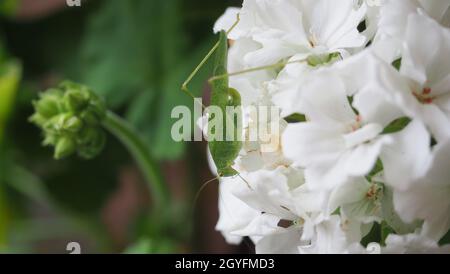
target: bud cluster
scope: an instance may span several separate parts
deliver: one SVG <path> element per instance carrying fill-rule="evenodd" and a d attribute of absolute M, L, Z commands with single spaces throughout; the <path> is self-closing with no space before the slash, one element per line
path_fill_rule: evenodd
<path fill-rule="evenodd" d="M 103 120 L 106 115 L 106 107 L 103 101 L 88 88 L 88 87 L 71 82 L 63 82 L 56 88 L 50 89 L 40 94 L 39 99 L 33 102 L 35 113 L 31 116 L 30 121 L 42 129 L 44 136 L 44 146 L 52 146 L 55 148 L 54 155 L 55 159 L 62 159 L 76 153 L 82 158 L 89 159 L 96 157 L 104 147 L 106 139 L 106 135 L 101 125 Z"/>

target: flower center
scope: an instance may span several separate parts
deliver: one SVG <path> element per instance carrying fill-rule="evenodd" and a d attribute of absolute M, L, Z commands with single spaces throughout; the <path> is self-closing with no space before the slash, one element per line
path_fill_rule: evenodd
<path fill-rule="evenodd" d="M 293 226 L 303 226 L 305 224 L 305 220 L 303 218 L 299 218 L 301 219 L 295 220 L 292 222 Z"/>
<path fill-rule="evenodd" d="M 381 197 L 383 188 L 378 184 L 375 183 L 371 185 L 371 186 L 366 194 L 366 198 L 370 200 L 375 201 L 379 200 Z"/>
<path fill-rule="evenodd" d="M 310 32 L 309 41 L 311 47 L 314 48 L 318 45 L 318 40 L 315 34 L 315 32 L 314 34 L 311 30 Z"/>
<path fill-rule="evenodd" d="M 344 220 L 342 220 L 340 226 L 340 228 L 344 231 L 349 231 L 350 220 L 346 219 Z"/>
<path fill-rule="evenodd" d="M 423 88 L 422 92 L 421 93 L 414 91 L 412 93 L 420 103 L 425 104 L 432 104 L 436 97 L 431 95 L 432 90 L 430 89 L 432 88 Z"/>
<path fill-rule="evenodd" d="M 285 228 L 289 228 L 293 226 L 296 227 L 301 227 L 305 224 L 305 220 L 302 218 L 297 219 L 299 220 L 280 220 L 278 224 L 278 227 Z"/>
<path fill-rule="evenodd" d="M 357 115 L 355 121 L 351 126 L 351 132 L 354 132 L 360 129 L 361 129 L 362 125 L 362 119 L 361 115 Z"/>

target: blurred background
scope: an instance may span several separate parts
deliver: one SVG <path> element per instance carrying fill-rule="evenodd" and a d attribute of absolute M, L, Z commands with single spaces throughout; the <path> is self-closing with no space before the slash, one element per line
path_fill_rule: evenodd
<path fill-rule="evenodd" d="M 69 242 L 80 242 L 83 253 L 234 253 L 251 252 L 251 246 L 246 242 L 240 247 L 228 246 L 214 228 L 218 218 L 217 182 L 212 183 L 201 193 L 199 202 L 192 214 L 186 209 L 192 206 L 193 198 L 203 183 L 214 177 L 208 169 L 205 143 L 176 143 L 169 137 L 173 121 L 170 117 L 172 107 L 179 105 L 193 106 L 192 99 L 180 91 L 180 85 L 217 40 L 212 31 L 213 24 L 228 6 L 240 6 L 240 0 L 82 0 L 82 7 L 68 7 L 65 0 L 0 0 L 0 253 L 68 253 L 65 248 Z M 106 100 L 109 108 L 132 123 L 145 140 L 149 150 L 156 159 L 174 197 L 170 213 L 163 219 L 150 216 L 151 199 L 144 180 L 130 155 L 113 136 L 109 136 L 106 148 L 100 156 L 88 162 L 74 157 L 61 161 L 53 161 L 52 150 L 41 146 L 42 138 L 40 130 L 27 121 L 33 112 L 32 101 L 36 99 L 39 92 L 56 85 L 66 78 L 89 86 Z M 193 92 L 207 101 L 209 91 L 206 81 L 212 69 L 210 63 L 200 73 L 191 86 Z"/>

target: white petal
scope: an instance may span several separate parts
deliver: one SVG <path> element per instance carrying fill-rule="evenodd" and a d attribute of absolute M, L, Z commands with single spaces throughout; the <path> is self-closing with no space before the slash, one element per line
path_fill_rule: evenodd
<path fill-rule="evenodd" d="M 300 246 L 299 249 L 300 253 L 305 254 L 344 254 L 350 252 L 349 248 L 355 243 L 348 240 L 354 237 L 351 235 L 347 235 L 345 231 L 341 228 L 343 227 L 340 218 L 337 216 L 333 216 L 329 219 L 316 226 L 316 235 L 312 242 L 310 246 Z"/>
<path fill-rule="evenodd" d="M 308 167 L 312 165 L 319 165 L 323 164 L 334 163 L 345 149 L 345 145 L 340 129 L 330 129 L 315 123 L 305 122 L 307 123 L 289 124 L 288 126 L 283 134 L 282 139 L 283 152 L 285 156 L 293 161 L 298 165 L 304 167 Z"/>
<path fill-rule="evenodd" d="M 433 135 L 437 141 L 444 141 L 450 138 L 450 113 L 444 113 L 442 109 L 441 109 L 435 104 L 428 105 L 424 105 L 419 113 L 420 117 L 429 128 Z"/>
<path fill-rule="evenodd" d="M 364 178 L 357 178 L 359 179 L 354 179 L 347 182 L 336 188 L 331 194 L 329 203 L 328 208 L 328 213 L 333 213 L 337 209 L 345 204 L 349 204 L 361 201 L 365 198 L 368 191 L 369 191 L 370 185 Z"/>
<path fill-rule="evenodd" d="M 251 208 L 232 194 L 235 188 L 240 186 L 238 185 L 242 183 L 235 178 L 231 178 L 227 179 L 222 179 L 219 186 L 220 187 L 219 202 L 219 214 L 220 212 L 219 220 L 216 226 L 216 230 L 220 231 L 226 239 L 229 244 L 239 244 L 243 238 L 235 235 L 231 232 L 245 228 L 257 218 L 260 216 L 260 212 Z"/>
<path fill-rule="evenodd" d="M 367 142 L 369 142 L 377 137 L 383 130 L 382 126 L 378 124 L 375 124 L 371 123 L 373 124 L 368 124 L 357 130 L 350 133 L 344 135 L 343 137 L 347 148 L 350 149 L 363 144 Z"/>
<path fill-rule="evenodd" d="M 402 61 L 401 73 L 406 76 L 411 77 L 424 86 L 428 83 L 435 83 L 446 77 L 450 74 L 450 62 L 442 57 L 450 55 L 450 30 L 441 27 L 438 23 L 424 15 L 413 14 L 408 17 L 408 24 L 406 32 L 406 37 L 405 50 Z"/>
<path fill-rule="evenodd" d="M 450 187 L 444 188 L 434 186 L 424 183 L 414 184 L 408 191 L 394 191 L 394 204 L 396 210 L 405 222 L 410 223 L 416 220 L 425 220 L 424 229 L 424 233 L 429 237 L 437 241 L 441 239 L 447 232 L 450 228 L 450 202 L 448 198 L 450 194 Z"/>
<path fill-rule="evenodd" d="M 382 151 L 380 157 L 384 165 L 384 173 L 388 184 L 397 189 L 407 189 L 410 183 L 414 180 L 423 176 L 429 168 L 431 162 L 430 141 L 430 136 L 423 124 L 417 121 L 412 121 L 405 129 L 398 133 L 391 135 L 393 139 L 393 143 L 386 146 Z"/>
<path fill-rule="evenodd" d="M 368 174 L 373 168 L 380 154 L 383 147 L 388 144 L 392 142 L 391 138 L 388 136 L 384 136 L 376 139 L 372 142 L 360 145 L 351 150 L 341 157 L 340 162 L 341 167 L 344 173 L 345 172 L 350 176 L 356 177 L 360 176 L 364 176 Z"/>
<path fill-rule="evenodd" d="M 416 233 L 413 234 L 401 235 L 390 234 L 386 240 L 386 247 L 382 249 L 382 254 L 427 254 L 425 253 L 434 254 L 446 254 L 450 252 L 450 246 L 446 246 L 440 247 L 437 242 L 431 239 Z"/>
<path fill-rule="evenodd" d="M 448 0 L 436 0 L 432 1 L 426 0 L 418 0 L 423 8 L 426 10 L 427 14 L 431 16 L 433 18 L 438 21 L 440 21 L 443 19 L 444 15 L 449 8 L 450 6 L 450 1 Z"/>
<path fill-rule="evenodd" d="M 329 0 L 319 0 L 314 10 L 314 13 L 311 24 L 312 28 L 311 29 L 316 36 L 320 44 L 324 44 L 331 50 L 335 50 L 343 48 L 354 48 L 363 46 L 366 42 L 366 38 L 358 32 L 357 28 L 359 24 L 363 19 L 366 13 L 366 6 L 362 5 L 358 10 L 354 10 L 354 0 L 343 0 L 339 1 Z"/>
<path fill-rule="evenodd" d="M 415 12 L 419 6 L 412 1 L 408 0 L 388 0 L 381 8 L 380 14 L 379 31 L 379 35 L 391 37 L 397 37 L 401 40 L 405 32 L 407 21 L 408 15 Z"/>
<path fill-rule="evenodd" d="M 396 106 L 393 104 L 389 103 L 386 99 L 373 89 L 370 88 L 365 91 L 359 93 L 354 96 L 353 106 L 358 110 L 362 120 L 368 122 L 377 124 L 385 127 L 398 118 L 402 117 L 403 113 L 398 106 Z"/>
<path fill-rule="evenodd" d="M 236 8 L 232 7 L 228 8 L 225 12 L 216 22 L 213 29 L 215 34 L 221 31 L 228 31 L 234 25 L 237 20 L 237 16 L 240 12 L 240 8 Z"/>
<path fill-rule="evenodd" d="M 325 71 L 326 72 L 315 74 L 308 83 L 305 84 L 305 90 L 302 103 L 304 109 L 304 113 L 310 121 L 324 123 L 323 126 L 328 126 L 328 124 L 344 123 L 344 124 L 356 121 L 356 116 L 348 101 L 346 88 L 342 80 L 337 77 L 337 76 Z M 327 81 L 323 81 L 323 79 L 327 79 Z"/>
<path fill-rule="evenodd" d="M 261 214 L 255 218 L 245 227 L 239 230 L 235 230 L 230 233 L 233 235 L 244 237 L 250 236 L 259 238 L 276 233 L 279 229 L 278 224 L 281 220 L 277 217 L 269 214 Z"/>
<path fill-rule="evenodd" d="M 300 229 L 293 227 L 286 229 L 280 228 L 277 232 L 267 236 L 263 238 L 256 243 L 255 250 L 257 254 L 298 254 L 298 246 L 302 244 L 301 239 L 301 234 Z"/>
<path fill-rule="evenodd" d="M 234 195 L 240 199 L 253 209 L 275 216 L 279 217 L 279 219 L 290 220 L 294 220 L 298 217 L 291 211 L 295 209 L 292 199 L 287 181 L 287 177 L 279 170 L 270 171 L 262 170 L 248 174 L 245 179 L 250 185 L 251 188 L 242 184 L 240 189 L 234 189 Z"/>

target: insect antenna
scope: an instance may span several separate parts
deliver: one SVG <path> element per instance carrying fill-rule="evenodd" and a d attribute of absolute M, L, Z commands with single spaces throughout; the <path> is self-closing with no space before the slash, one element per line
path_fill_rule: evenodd
<path fill-rule="evenodd" d="M 240 21 L 240 15 L 239 13 L 235 16 L 237 16 L 237 18 L 235 22 L 226 33 L 227 33 L 227 36 L 232 32 L 239 23 Z"/>
<path fill-rule="evenodd" d="M 203 184 L 197 192 L 195 196 L 194 201 L 192 206 L 193 208 L 193 212 L 195 212 L 195 209 L 199 200 L 201 194 L 206 188 L 211 183 L 217 180 L 218 182 L 220 179 L 219 175 L 218 177 L 212 178 L 214 179 L 209 180 Z"/>
<path fill-rule="evenodd" d="M 188 86 L 193 79 L 198 73 L 200 70 L 211 57 L 213 55 L 220 45 L 220 42 L 217 42 L 204 58 L 202 60 L 200 63 L 189 76 L 183 84 L 181 88 L 182 91 L 195 100 L 196 99 L 195 97 L 189 89 Z M 226 31 L 227 35 L 230 34 L 233 29 L 239 24 L 240 20 L 240 14 L 237 14 L 237 20 L 227 32 Z M 205 105 L 202 104 L 203 109 L 206 109 Z"/>
<path fill-rule="evenodd" d="M 242 176 L 241 175 L 241 174 L 236 175 L 243 181 L 247 184 L 248 188 L 253 191 L 253 190 L 249 182 Z"/>

